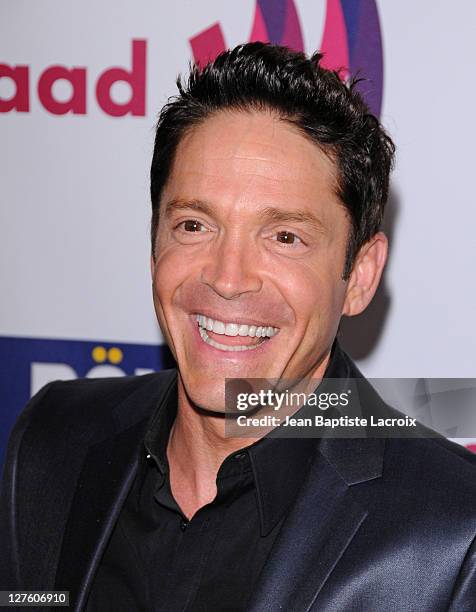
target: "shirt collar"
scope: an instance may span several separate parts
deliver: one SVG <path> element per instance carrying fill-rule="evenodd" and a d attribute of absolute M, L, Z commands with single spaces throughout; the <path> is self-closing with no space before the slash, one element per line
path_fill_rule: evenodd
<path fill-rule="evenodd" d="M 177 413 L 178 400 L 177 378 L 169 391 L 157 408 L 145 435 L 144 442 L 147 458 L 154 460 L 163 475 L 168 471 L 168 464 L 166 452 L 170 432 Z"/>
<path fill-rule="evenodd" d="M 230 472 L 236 464 L 241 463 L 243 458 L 251 464 L 257 493 L 257 500 L 262 536 L 267 535 L 285 515 L 295 500 L 298 492 L 303 483 L 316 452 L 319 441 L 314 438 L 283 438 L 266 436 L 254 443 L 227 456 L 220 467 L 218 478 Z M 144 439 L 144 444 L 147 456 L 154 460 L 162 475 L 168 472 L 168 466 L 166 452 L 169 435 L 176 416 L 178 403 L 177 382 L 174 383 L 156 410 Z M 349 374 L 347 365 L 336 338 L 333 344 L 328 364 L 323 378 L 347 378 Z"/>

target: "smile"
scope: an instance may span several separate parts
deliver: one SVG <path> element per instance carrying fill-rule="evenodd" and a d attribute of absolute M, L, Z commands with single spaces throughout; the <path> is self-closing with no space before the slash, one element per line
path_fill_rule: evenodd
<path fill-rule="evenodd" d="M 279 328 L 271 326 L 246 324 L 234 322 L 225 322 L 211 318 L 201 314 L 197 314 L 196 319 L 199 329 L 200 335 L 203 341 L 217 349 L 225 351 L 238 351 L 251 350 L 256 348 L 274 336 L 279 332 Z M 237 338 L 232 344 L 219 342 L 210 336 L 215 334 L 230 337 Z M 236 343 L 238 336 L 243 338 L 243 343 Z"/>

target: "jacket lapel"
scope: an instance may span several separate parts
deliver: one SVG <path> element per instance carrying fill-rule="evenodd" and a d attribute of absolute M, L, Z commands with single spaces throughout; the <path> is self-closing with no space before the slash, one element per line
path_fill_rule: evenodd
<path fill-rule="evenodd" d="M 138 393 L 120 404 L 113 415 L 116 423 L 116 430 L 114 434 L 90 446 L 79 477 L 67 521 L 62 544 L 56 576 L 55 589 L 70 591 L 70 609 L 77 611 L 84 609 L 91 584 L 104 550 L 135 477 L 137 470 L 139 453 L 142 449 L 142 442 L 148 423 L 156 405 L 162 403 L 175 380 L 175 374 L 157 375 L 153 392 L 149 384 Z M 146 417 L 138 421 L 139 416 Z"/>
<path fill-rule="evenodd" d="M 81 610 L 85 604 L 88 588 L 98 564 L 100 556 L 116 521 L 136 473 L 137 463 L 136 456 L 140 434 L 144 429 L 144 423 L 137 426 L 116 437 L 107 440 L 91 448 L 86 459 L 77 485 L 65 531 L 56 578 L 55 589 L 70 591 L 70 603 L 74 610 Z"/>
<path fill-rule="evenodd" d="M 368 510 L 355 500 L 350 486 L 381 477 L 384 440 L 358 439 L 323 439 L 319 445 L 319 452 L 295 504 L 282 528 L 259 580 L 258 586 L 250 602 L 249 612 L 260 612 L 264 610 L 285 610 L 289 612 L 308 612 L 342 555 L 366 518 Z"/>

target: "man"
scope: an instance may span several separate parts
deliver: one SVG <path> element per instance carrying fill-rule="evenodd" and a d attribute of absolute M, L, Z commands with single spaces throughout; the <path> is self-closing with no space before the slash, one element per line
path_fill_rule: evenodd
<path fill-rule="evenodd" d="M 277 46 L 252 43 L 225 53 L 201 71 L 197 67 L 159 116 L 151 174 L 153 296 L 160 326 L 179 369 L 133 378 L 52 383 L 39 392 L 20 417 L 11 438 L 2 497 L 3 589 L 68 589 L 74 610 L 248 611 L 476 611 L 476 471 L 472 454 L 446 440 L 425 438 L 238 438 L 225 435 L 225 379 L 354 379 L 362 376 L 335 340 L 341 316 L 362 313 L 376 292 L 387 255 L 387 240 L 380 230 L 394 150 L 393 143 L 353 89 L 319 66 L 319 54 L 310 59 Z M 394 414 L 367 385 L 366 405 L 388 416 Z"/>

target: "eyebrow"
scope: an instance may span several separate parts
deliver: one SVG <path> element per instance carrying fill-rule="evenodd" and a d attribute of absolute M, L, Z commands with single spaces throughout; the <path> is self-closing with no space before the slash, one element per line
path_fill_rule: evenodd
<path fill-rule="evenodd" d="M 326 233 L 326 228 L 316 215 L 310 212 L 301 210 L 291 211 L 284 210 L 271 206 L 266 206 L 257 211 L 258 215 L 263 221 L 267 222 L 271 221 L 284 223 L 287 222 L 295 222 L 307 224 L 320 233 Z M 214 208 L 209 204 L 200 200 L 195 200 L 173 199 L 166 204 L 165 209 L 165 215 L 168 219 L 174 212 L 184 210 L 192 210 L 204 213 L 209 216 L 214 216 Z"/>
<path fill-rule="evenodd" d="M 300 210 L 292 211 L 288 211 L 269 206 L 267 206 L 260 210 L 259 211 L 259 215 L 264 219 L 279 222 L 293 222 L 304 223 L 309 225 L 318 232 L 325 233 L 326 229 L 317 216 L 310 212 Z"/>
<path fill-rule="evenodd" d="M 192 200 L 174 199 L 166 203 L 164 214 L 166 218 L 170 218 L 170 217 L 174 212 L 184 210 L 194 210 L 208 215 L 213 217 L 213 207 L 205 202 L 198 200 Z"/>

